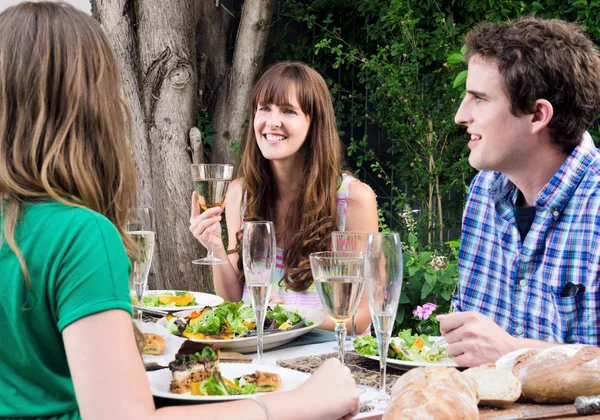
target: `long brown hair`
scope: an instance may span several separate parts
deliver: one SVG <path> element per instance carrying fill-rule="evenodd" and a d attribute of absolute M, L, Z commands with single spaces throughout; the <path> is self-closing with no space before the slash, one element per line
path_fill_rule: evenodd
<path fill-rule="evenodd" d="M 15 240 L 15 233 L 24 202 L 54 200 L 69 205 L 85 207 L 104 215 L 113 222 L 119 231 L 129 253 L 136 248 L 125 233 L 124 226 L 128 210 L 136 202 L 137 188 L 136 173 L 127 139 L 130 133 L 130 112 L 121 95 L 120 75 L 115 56 L 109 41 L 98 23 L 93 18 L 65 3 L 46 2 L 34 3 L 27 2 L 9 8 L 0 14 L 0 198 L 6 199 L 6 206 L 0 206 L 3 225 L 0 246 L 4 240 L 19 259 L 27 285 L 31 288 L 26 262 Z"/>
<path fill-rule="evenodd" d="M 313 281 L 308 258 L 310 253 L 330 249 L 330 233 L 336 229 L 336 193 L 341 177 L 341 143 L 338 135 L 332 101 L 325 81 L 315 70 L 300 62 L 282 62 L 273 66 L 262 76 L 253 89 L 250 106 L 251 119 L 244 154 L 238 175 L 243 179 L 247 198 L 243 220 L 276 220 L 276 188 L 269 162 L 260 152 L 252 129 L 258 104 L 284 104 L 289 102 L 288 95 L 292 86 L 296 89 L 298 102 L 302 111 L 310 118 L 310 125 L 306 140 L 299 151 L 303 159 L 302 172 L 298 175 L 302 183 L 295 198 L 291 202 L 285 225 L 277 227 L 284 244 L 285 275 L 282 281 L 288 289 L 295 291 L 305 291 Z"/>

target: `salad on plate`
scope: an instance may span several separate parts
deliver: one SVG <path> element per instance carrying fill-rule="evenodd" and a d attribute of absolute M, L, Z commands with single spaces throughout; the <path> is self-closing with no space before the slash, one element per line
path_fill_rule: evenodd
<path fill-rule="evenodd" d="M 241 300 L 240 302 L 224 302 L 216 307 L 206 307 L 200 311 L 195 311 L 186 316 L 166 315 L 166 327 L 172 334 L 198 340 L 226 340 L 256 335 L 256 323 L 252 307 Z M 289 311 L 278 304 L 273 308 L 268 307 L 263 328 L 265 332 L 287 331 L 294 329 L 312 325 L 312 322 L 304 318 L 295 311 Z"/>
<path fill-rule="evenodd" d="M 388 352 L 388 358 L 412 362 L 428 364 L 437 363 L 448 357 L 445 346 L 438 344 L 439 339 L 422 334 L 413 334 L 411 329 L 406 329 L 399 332 L 397 337 L 393 337 L 390 341 Z M 354 343 L 354 348 L 360 355 L 367 356 L 379 356 L 377 339 L 367 334 L 367 336 L 357 337 Z"/>
<path fill-rule="evenodd" d="M 196 306 L 197 304 L 194 294 L 186 291 L 176 291 L 172 292 L 148 293 L 142 299 L 142 306 L 145 307 L 183 307 Z M 137 299 L 134 298 L 133 304 L 137 306 Z"/>

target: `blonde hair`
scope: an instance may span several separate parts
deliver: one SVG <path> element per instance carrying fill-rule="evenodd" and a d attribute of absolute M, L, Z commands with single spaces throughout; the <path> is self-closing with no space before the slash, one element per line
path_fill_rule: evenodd
<path fill-rule="evenodd" d="M 47 2 L 26 2 L 9 8 L 0 14 L 0 198 L 6 199 L 6 206 L 0 206 L 3 222 L 0 246 L 4 240 L 18 257 L 28 286 L 32 288 L 26 262 L 15 240 L 15 233 L 24 202 L 54 200 L 68 205 L 88 208 L 105 216 L 115 224 L 130 255 L 136 250 L 124 229 L 128 209 L 136 203 L 137 189 L 136 173 L 127 139 L 130 134 L 130 113 L 121 93 L 120 75 L 116 58 L 109 41 L 99 24 L 93 18 L 65 3 Z"/>

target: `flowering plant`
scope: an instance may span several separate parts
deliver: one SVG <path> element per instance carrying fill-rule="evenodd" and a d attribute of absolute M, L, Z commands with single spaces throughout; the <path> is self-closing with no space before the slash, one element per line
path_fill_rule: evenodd
<path fill-rule="evenodd" d="M 440 332 L 439 322 L 436 319 L 436 314 L 434 314 L 437 308 L 436 304 L 428 302 L 421 306 L 417 306 L 412 313 L 414 318 L 420 322 L 416 325 L 416 329 L 419 334 L 424 334 L 430 336 L 437 336 L 441 335 Z"/>
<path fill-rule="evenodd" d="M 423 246 L 418 239 L 415 231 L 417 225 L 414 219 L 415 211 L 406 206 L 404 211 L 400 215 L 407 227 L 406 239 L 403 243 L 403 261 L 404 265 L 402 290 L 394 328 L 394 332 L 409 328 L 422 334 L 433 335 L 439 335 L 439 324 L 435 318 L 437 315 L 451 312 L 451 298 L 455 293 L 458 276 L 457 257 L 459 240 L 446 242 L 443 248 L 435 248 L 428 246 Z"/>

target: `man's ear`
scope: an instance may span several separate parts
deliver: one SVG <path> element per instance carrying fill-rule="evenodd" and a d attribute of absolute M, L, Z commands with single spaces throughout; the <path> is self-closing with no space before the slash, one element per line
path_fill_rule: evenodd
<path fill-rule="evenodd" d="M 532 128 L 532 134 L 537 134 L 548 125 L 553 115 L 553 108 L 552 104 L 548 101 L 544 99 L 537 99 L 534 104 L 534 111 L 531 122 Z"/>

